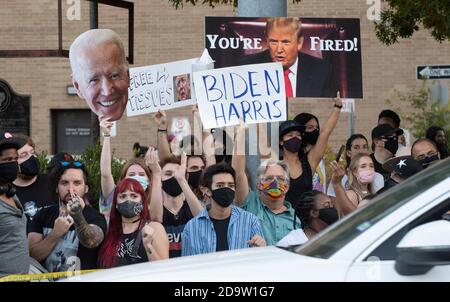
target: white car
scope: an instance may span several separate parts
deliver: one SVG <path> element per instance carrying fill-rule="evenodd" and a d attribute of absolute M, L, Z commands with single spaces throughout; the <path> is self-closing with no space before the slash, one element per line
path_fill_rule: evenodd
<path fill-rule="evenodd" d="M 296 246 L 287 248 L 269 247 L 261 247 L 184 257 L 105 270 L 75 277 L 64 281 L 226 281 L 230 282 L 253 281 L 381 281 L 450 281 L 450 222 L 441 217 L 450 210 L 450 158 L 432 166 L 379 196 L 366 206 L 358 210 L 321 233 L 318 237 L 302 246 Z"/>

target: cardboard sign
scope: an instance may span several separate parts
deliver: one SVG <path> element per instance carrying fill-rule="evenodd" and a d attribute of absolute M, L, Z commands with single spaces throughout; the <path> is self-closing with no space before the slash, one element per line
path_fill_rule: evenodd
<path fill-rule="evenodd" d="M 127 116 L 133 116 L 156 112 L 159 110 L 169 110 L 175 108 L 192 105 L 196 103 L 194 89 L 192 82 L 192 65 L 198 62 L 198 58 L 162 64 L 133 68 L 130 69 L 130 79 L 129 96 L 127 106 Z"/>
<path fill-rule="evenodd" d="M 239 124 L 239 118 L 248 124 L 270 122 L 277 121 L 283 121 L 287 119 L 286 108 L 286 100 L 284 79 L 282 65 L 279 63 L 267 63 L 210 70 L 195 72 L 194 76 L 199 112 L 203 125 L 207 129 L 215 128 Z"/>
<path fill-rule="evenodd" d="M 293 93 L 287 92 L 288 97 L 334 98 L 339 90 L 342 98 L 363 98 L 362 71 L 362 65 L 361 60 L 362 48 L 360 36 L 360 20 L 353 18 L 287 18 L 279 17 L 271 18 L 249 17 L 205 17 L 205 45 L 215 63 L 215 68 L 219 68 L 242 65 L 273 62 L 282 62 L 284 70 L 290 69 L 289 77 Z"/>

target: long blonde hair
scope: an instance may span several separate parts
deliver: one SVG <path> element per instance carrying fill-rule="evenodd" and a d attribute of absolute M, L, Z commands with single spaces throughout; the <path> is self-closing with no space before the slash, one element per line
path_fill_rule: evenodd
<path fill-rule="evenodd" d="M 360 165 L 360 160 L 365 157 L 368 157 L 373 162 L 372 158 L 367 154 L 363 153 L 359 153 L 352 156 L 348 169 L 349 189 L 355 191 L 356 194 L 362 199 L 367 195 L 376 193 L 374 191 L 374 187 L 373 183 L 368 184 L 368 191 L 367 193 L 363 193 L 361 188 L 362 186 L 358 180 L 357 177 L 355 177 L 354 173 L 356 173 Z"/>

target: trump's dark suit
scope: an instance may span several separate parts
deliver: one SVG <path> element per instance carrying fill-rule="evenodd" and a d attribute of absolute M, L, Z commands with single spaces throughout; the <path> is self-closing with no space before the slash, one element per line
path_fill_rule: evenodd
<path fill-rule="evenodd" d="M 332 65 L 328 62 L 324 60 L 299 52 L 298 55 L 298 67 L 297 72 L 296 97 L 327 97 L 332 98 L 336 96 L 336 91 L 332 69 Z M 263 63 L 268 63 L 272 62 L 270 55 L 269 50 L 264 51 L 253 55 L 244 56 L 239 59 L 239 65 L 243 65 Z"/>

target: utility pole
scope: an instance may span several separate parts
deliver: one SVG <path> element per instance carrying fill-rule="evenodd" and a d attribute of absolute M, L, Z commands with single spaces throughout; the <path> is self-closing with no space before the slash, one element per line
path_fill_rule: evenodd
<path fill-rule="evenodd" d="M 238 0 L 238 17 L 283 17 L 287 16 L 287 0 Z M 246 156 L 247 162 L 247 168 L 249 175 L 249 184 L 254 191 L 255 187 L 257 170 L 260 164 L 260 159 L 258 155 L 258 149 L 257 128 L 257 124 L 251 124 L 249 127 L 248 138 L 246 141 L 246 151 L 250 155 Z M 275 122 L 274 123 L 270 123 L 271 127 L 268 127 L 268 133 L 267 138 L 271 141 L 271 145 L 278 149 L 278 129 L 279 123 Z"/>
<path fill-rule="evenodd" d="M 90 29 L 94 29 L 98 28 L 98 2 L 96 1 L 89 1 L 89 11 Z M 97 115 L 93 112 L 91 110 L 91 142 L 92 144 L 96 144 L 99 139 L 100 135 L 99 123 Z"/>

